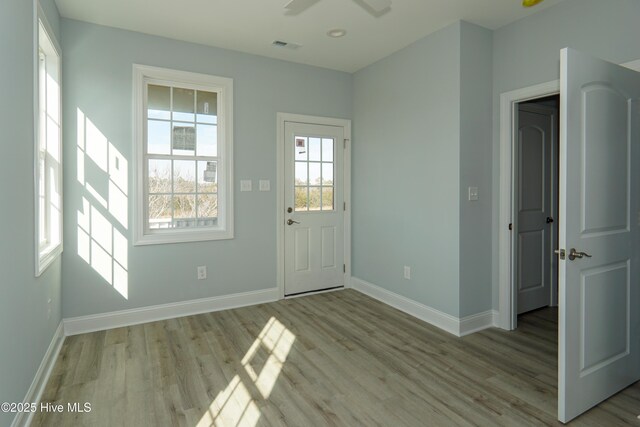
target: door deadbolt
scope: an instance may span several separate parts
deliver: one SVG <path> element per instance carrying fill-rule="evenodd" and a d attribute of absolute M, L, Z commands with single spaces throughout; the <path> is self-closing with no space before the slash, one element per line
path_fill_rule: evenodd
<path fill-rule="evenodd" d="M 292 207 L 288 207 L 287 209 L 287 213 L 292 213 L 293 210 Z"/>

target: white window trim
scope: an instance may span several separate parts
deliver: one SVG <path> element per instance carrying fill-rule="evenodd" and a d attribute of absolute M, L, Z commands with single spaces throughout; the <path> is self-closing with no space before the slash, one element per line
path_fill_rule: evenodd
<path fill-rule="evenodd" d="M 134 193 L 134 245 L 144 245 L 178 243 L 230 239 L 234 238 L 233 181 L 233 80 L 229 78 L 134 64 L 133 68 L 134 112 Z M 219 228 L 203 228 L 162 230 L 151 232 L 146 231 L 145 187 L 146 181 L 144 174 L 144 128 L 145 84 L 146 80 L 165 81 L 169 85 L 200 89 L 204 86 L 215 89 L 220 100 L 220 109 L 223 113 L 219 126 L 218 149 L 221 160 L 218 170 L 224 181 L 218 188 L 219 212 L 223 211 L 219 219 L 222 223 Z"/>
<path fill-rule="evenodd" d="M 35 263 L 35 276 L 39 277 L 63 252 L 63 242 L 64 238 L 63 221 L 63 168 L 62 109 L 62 51 L 60 46 L 42 8 L 37 0 L 35 0 L 34 17 L 34 143 L 34 241 Z M 48 38 L 57 56 L 58 70 L 58 75 L 60 83 L 59 104 L 59 118 L 60 122 L 59 137 L 59 169 L 60 211 L 59 221 L 60 239 L 59 243 L 41 247 L 40 240 L 39 180 L 40 176 L 39 166 L 40 126 L 40 94 L 39 85 L 40 37 L 40 22 L 44 28 Z"/>

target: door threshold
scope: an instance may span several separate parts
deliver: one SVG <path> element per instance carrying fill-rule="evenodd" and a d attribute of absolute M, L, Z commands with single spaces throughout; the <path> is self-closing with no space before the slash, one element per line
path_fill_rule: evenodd
<path fill-rule="evenodd" d="M 333 287 L 316 290 L 301 292 L 292 294 L 288 294 L 284 296 L 285 299 L 289 299 L 316 294 L 331 292 L 344 289 L 345 288 L 344 284 L 339 286 Z"/>

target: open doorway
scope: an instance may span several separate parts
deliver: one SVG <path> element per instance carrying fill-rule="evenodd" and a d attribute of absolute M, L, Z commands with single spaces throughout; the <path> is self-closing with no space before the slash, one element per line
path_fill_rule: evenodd
<path fill-rule="evenodd" d="M 517 265 L 513 262 L 517 244 L 518 205 L 514 200 L 519 182 L 515 178 L 515 168 L 520 157 L 515 153 L 520 103 L 561 93 L 559 200 L 560 217 L 555 219 L 559 236 L 559 291 L 557 325 L 548 324 L 547 332 L 557 331 L 558 357 L 558 420 L 567 422 L 640 378 L 637 347 L 631 346 L 628 336 L 638 336 L 637 305 L 631 303 L 638 281 L 631 263 L 638 261 L 637 246 L 628 242 L 638 242 L 638 228 L 632 225 L 639 208 L 638 173 L 640 138 L 636 118 L 640 93 L 640 75 L 624 68 L 571 49 L 563 49 L 561 53 L 561 79 L 500 94 L 500 209 L 498 233 L 499 303 L 500 311 L 497 323 L 501 328 L 526 330 L 529 316 L 556 311 L 551 308 L 525 314 L 518 325 L 517 295 L 514 286 Z"/>
<path fill-rule="evenodd" d="M 514 180 L 513 191 L 513 233 L 512 258 L 513 262 L 512 291 L 514 299 L 513 308 L 517 315 L 544 308 L 558 306 L 558 260 L 553 251 L 558 247 L 558 201 L 559 141 L 559 94 L 549 96 L 517 102 L 514 106 L 513 162 L 512 167 Z M 517 327 L 517 317 L 515 316 L 513 327 Z"/>
<path fill-rule="evenodd" d="M 517 235 L 519 203 L 518 198 L 519 180 L 516 175 L 519 169 L 518 138 L 520 133 L 518 129 L 519 109 L 527 103 L 529 109 L 551 107 L 559 107 L 559 97 L 560 87 L 559 80 L 556 80 L 504 93 L 500 97 L 500 200 L 498 238 L 499 255 L 498 259 L 499 283 L 499 315 L 496 323 L 499 328 L 510 330 L 517 328 L 518 305 L 517 290 L 517 252 L 518 242 Z M 557 148 L 559 137 L 558 113 L 556 109 L 555 118 L 555 142 Z M 547 216 L 553 219 L 553 229 L 558 229 L 558 218 L 548 214 L 544 217 L 545 225 Z M 551 162 L 558 163 L 558 148 L 546 151 L 556 153 Z M 556 172 L 554 185 L 557 187 L 559 180 Z M 541 260 L 544 256 L 541 247 L 538 256 Z M 545 193 L 538 186 L 540 197 Z M 525 160 L 530 157 L 526 153 L 522 156 Z M 558 303 L 555 298 L 549 304 Z M 554 265 L 550 263 L 548 270 Z M 530 289 L 536 287 L 529 284 Z M 525 209 L 533 209 L 529 207 L 525 206 Z"/>

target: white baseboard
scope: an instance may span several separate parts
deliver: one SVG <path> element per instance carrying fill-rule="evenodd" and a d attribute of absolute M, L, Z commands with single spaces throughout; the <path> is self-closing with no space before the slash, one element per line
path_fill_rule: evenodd
<path fill-rule="evenodd" d="M 22 402 L 34 403 L 39 404 L 41 398 L 52 371 L 65 338 L 63 324 L 62 320 L 55 332 L 51 342 L 36 373 L 34 378 Z M 11 427 L 21 427 L 30 425 L 34 416 L 34 412 L 18 412 L 12 422 Z"/>
<path fill-rule="evenodd" d="M 104 330 L 192 315 L 241 307 L 276 301 L 279 297 L 279 288 L 269 289 L 187 301 L 145 307 L 100 314 L 64 319 L 64 331 L 67 336 Z"/>
<path fill-rule="evenodd" d="M 489 310 L 484 312 L 469 316 L 460 319 L 459 336 L 463 336 L 471 334 L 490 327 L 495 327 L 497 324 L 498 312 L 494 310 Z"/>
<path fill-rule="evenodd" d="M 135 309 L 64 319 L 59 325 L 46 352 L 23 402 L 34 402 L 39 403 L 66 336 L 103 330 L 204 313 L 229 309 L 277 301 L 279 297 L 279 288 L 262 290 L 146 307 Z M 351 277 L 345 285 L 439 328 L 456 336 L 464 336 L 496 325 L 498 320 L 498 312 L 491 310 L 460 319 L 407 298 L 355 277 Z M 18 413 L 10 427 L 30 426 L 34 413 Z"/>
<path fill-rule="evenodd" d="M 494 326 L 494 318 L 498 314 L 492 310 L 460 319 L 415 301 L 382 288 L 378 286 L 355 277 L 351 277 L 350 283 L 352 288 L 395 308 L 459 337 L 466 335 Z"/>
<path fill-rule="evenodd" d="M 345 286 L 344 284 L 345 289 L 352 288 L 353 288 L 352 279 L 354 278 L 350 276 L 348 278 L 345 274 Z"/>
<path fill-rule="evenodd" d="M 351 277 L 351 282 L 353 289 L 357 290 L 367 295 L 435 326 L 459 337 L 459 319 L 455 317 L 412 300 L 355 277 Z"/>

